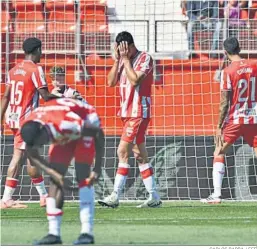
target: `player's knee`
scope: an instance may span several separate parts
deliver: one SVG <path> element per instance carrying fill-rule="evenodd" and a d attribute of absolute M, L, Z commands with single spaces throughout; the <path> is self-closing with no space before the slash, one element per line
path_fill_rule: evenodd
<path fill-rule="evenodd" d="M 18 175 L 19 170 L 22 164 L 22 159 L 20 158 L 21 159 L 17 158 L 13 158 L 10 163 L 8 169 L 8 176 L 14 177 Z"/>
<path fill-rule="evenodd" d="M 134 157 L 138 163 L 143 164 L 145 160 L 144 159 L 140 154 L 136 153 L 134 153 Z"/>
<path fill-rule="evenodd" d="M 40 170 L 36 167 L 29 165 L 27 165 L 27 169 L 28 175 L 32 178 L 37 178 L 41 176 L 42 175 Z"/>
<path fill-rule="evenodd" d="M 119 160 L 128 160 L 129 156 L 129 153 L 126 148 L 122 148 L 121 146 L 121 148 L 119 147 L 117 151 L 117 153 Z"/>

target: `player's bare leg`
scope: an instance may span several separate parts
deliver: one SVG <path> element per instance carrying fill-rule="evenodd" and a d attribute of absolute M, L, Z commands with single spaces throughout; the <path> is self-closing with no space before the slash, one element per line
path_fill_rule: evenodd
<path fill-rule="evenodd" d="M 225 172 L 225 154 L 226 152 L 232 144 L 228 143 L 224 143 L 222 147 L 220 149 L 217 145 L 214 153 L 213 170 L 212 175 L 213 179 L 213 183 L 214 191 L 208 198 L 199 200 L 203 203 L 214 204 L 220 204 L 221 202 L 221 193 L 222 183 Z"/>
<path fill-rule="evenodd" d="M 139 208 L 146 207 L 160 207 L 162 202 L 160 200 L 159 194 L 157 193 L 155 180 L 152 167 L 148 159 L 148 153 L 146 149 L 145 143 L 142 143 L 138 145 L 134 145 L 132 150 L 134 154 L 134 156 L 138 163 L 141 176 L 143 180 L 145 187 L 149 194 L 149 198 L 142 204 L 138 206 Z"/>
<path fill-rule="evenodd" d="M 31 178 L 32 182 L 37 190 L 38 193 L 40 197 L 40 205 L 41 207 L 45 207 L 46 205 L 46 201 L 47 195 L 48 197 L 47 191 L 45 187 L 44 179 L 42 175 L 42 173 L 39 168 L 32 166 L 29 159 L 27 159 L 27 171 L 28 173 Z"/>
<path fill-rule="evenodd" d="M 63 212 L 62 210 L 64 202 L 64 193 L 63 189 L 59 187 L 51 180 L 50 179 L 50 183 L 48 196 L 46 202 L 46 207 L 47 217 L 49 225 L 49 230 L 48 235 L 43 238 L 40 240 L 35 242 L 34 245 L 43 245 L 58 244 L 62 244 L 60 233 L 61 228 L 61 224 Z M 65 175 L 66 172 L 68 167 L 63 165 L 64 164 L 56 163 L 51 163 L 51 167 L 59 173 L 63 175 Z"/>
<path fill-rule="evenodd" d="M 27 205 L 22 204 L 14 201 L 12 199 L 13 194 L 17 186 L 18 182 L 19 173 L 24 155 L 24 150 L 19 150 L 21 149 L 14 148 L 13 155 L 12 159 L 8 168 L 7 175 L 3 197 L 1 201 L 1 209 L 10 208 L 27 208 Z"/>
<path fill-rule="evenodd" d="M 132 150 L 133 146 L 134 145 L 125 141 L 121 140 L 118 147 L 117 153 L 119 161 L 114 183 L 114 189 L 111 195 L 107 196 L 104 200 L 98 201 L 100 205 L 114 208 L 118 207 L 119 203 L 119 199 L 121 192 L 123 189 L 126 182 L 129 171 L 130 166 L 128 163 L 129 156 Z"/>
<path fill-rule="evenodd" d="M 86 180 L 89 176 L 91 170 L 91 166 L 84 163 L 81 163 L 75 162 L 75 167 L 77 180 L 79 187 L 80 210 L 80 214 L 81 228 L 80 236 L 78 238 L 74 243 L 74 245 L 90 244 L 94 244 L 93 228 L 94 222 L 94 210 L 95 206 L 94 199 L 94 188 L 93 186 L 89 186 Z"/>

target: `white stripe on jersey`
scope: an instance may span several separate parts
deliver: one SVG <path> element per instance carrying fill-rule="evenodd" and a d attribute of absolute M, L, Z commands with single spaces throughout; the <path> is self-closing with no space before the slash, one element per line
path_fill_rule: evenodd
<path fill-rule="evenodd" d="M 138 115 L 139 99 L 139 88 L 140 86 L 139 85 L 135 87 L 134 96 L 133 98 L 132 109 L 131 117 L 137 117 Z"/>
<path fill-rule="evenodd" d="M 229 75 L 228 73 L 227 76 L 227 89 L 231 90 L 232 87 L 231 82 Z"/>
<path fill-rule="evenodd" d="M 32 74 L 32 80 L 35 87 L 38 88 L 39 86 L 39 85 L 36 78 L 34 71 Z"/>
<path fill-rule="evenodd" d="M 147 118 L 148 114 L 148 109 L 149 109 L 147 104 L 149 103 L 150 105 L 150 97 L 147 97 L 143 96 L 142 99 L 141 104 L 142 106 L 143 118 Z"/>
<path fill-rule="evenodd" d="M 6 84 L 11 84 L 11 82 L 9 72 L 8 72 L 7 76 L 7 80 Z"/>
<path fill-rule="evenodd" d="M 125 98 L 123 99 L 122 100 L 122 115 L 120 116 L 125 117 L 126 117 L 129 99 L 129 95 L 131 91 L 131 84 L 129 84 L 131 83 L 127 84 L 123 86 L 121 86 L 121 91 L 124 87 L 126 88 L 125 91 L 125 96 L 122 96 Z M 121 94 L 123 95 L 123 93 Z"/>
<path fill-rule="evenodd" d="M 149 65 L 151 57 L 148 55 L 146 55 L 146 58 L 144 63 L 142 64 L 141 69 L 143 71 L 144 71 L 149 68 Z"/>
<path fill-rule="evenodd" d="M 230 74 L 227 74 L 227 78 L 226 80 L 227 84 L 228 85 L 224 86 L 225 85 L 224 78 L 224 70 L 222 70 L 221 73 L 221 83 L 220 81 L 221 86 L 221 90 L 224 90 L 225 87 L 225 90 L 231 90 L 232 87 L 231 82 L 229 75 Z"/>
<path fill-rule="evenodd" d="M 38 68 L 40 81 L 41 81 L 41 85 L 40 86 L 42 87 L 47 86 L 47 82 L 46 84 L 44 73 L 43 70 L 41 66 L 36 67 Z"/>
<path fill-rule="evenodd" d="M 233 114 L 233 123 L 235 124 L 239 124 L 239 118 L 238 111 L 240 107 L 240 104 L 236 104 L 234 113 Z"/>

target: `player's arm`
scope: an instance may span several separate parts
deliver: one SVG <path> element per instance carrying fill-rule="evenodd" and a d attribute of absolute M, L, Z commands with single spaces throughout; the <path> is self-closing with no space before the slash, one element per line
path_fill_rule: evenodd
<path fill-rule="evenodd" d="M 118 82 L 119 66 L 119 61 L 120 57 L 118 48 L 117 44 L 115 44 L 114 49 L 115 56 L 115 60 L 113 65 L 110 71 L 107 76 L 108 80 L 107 82 L 109 87 L 113 87 L 116 86 L 117 82 Z"/>
<path fill-rule="evenodd" d="M 230 100 L 231 90 L 232 90 L 231 77 L 229 73 L 226 68 L 222 71 L 221 76 L 221 80 L 220 85 L 221 95 L 219 109 L 219 117 L 217 129 L 222 129 L 222 127 L 224 123 L 224 121 L 228 112 Z"/>
<path fill-rule="evenodd" d="M 60 95 L 56 94 L 53 94 L 49 92 L 48 87 L 43 87 L 38 89 L 37 89 L 40 95 L 44 100 L 45 101 L 49 101 L 49 100 L 58 98 L 62 97 L 61 93 Z"/>
<path fill-rule="evenodd" d="M 53 94 L 49 92 L 48 87 L 46 82 L 45 77 L 43 70 L 41 66 L 37 66 L 37 68 L 32 74 L 32 80 L 34 84 L 34 85 L 42 98 L 45 100 L 43 101 L 48 101 L 52 99 L 56 99 L 57 98 L 62 97 L 62 95 Z"/>
<path fill-rule="evenodd" d="M 42 170 L 49 175 L 56 184 L 61 187 L 65 187 L 64 179 L 63 175 L 62 175 L 53 169 L 51 169 L 51 167 L 49 163 L 41 156 L 40 155 L 38 149 L 36 149 L 32 147 L 27 145 L 26 148 L 26 152 L 29 159 L 33 166 L 40 168 Z"/>
<path fill-rule="evenodd" d="M 144 78 L 146 76 L 144 72 L 140 71 L 136 71 L 134 70 L 130 61 L 127 57 L 126 59 L 123 60 L 124 64 L 124 69 L 125 67 L 126 74 L 130 82 L 133 86 L 135 86 L 139 85 Z"/>
<path fill-rule="evenodd" d="M 227 115 L 229 108 L 230 94 L 232 93 L 229 91 L 221 91 L 221 96 L 219 108 L 219 117 L 218 124 L 217 128 L 221 130 L 224 123 L 224 121 Z"/>
<path fill-rule="evenodd" d="M 123 60 L 124 66 L 126 73 L 126 75 L 128 79 L 133 86 L 135 86 L 139 85 L 146 76 L 152 69 L 152 61 L 150 56 L 146 54 L 146 55 L 141 58 L 135 71 L 132 65 L 128 56 L 129 49 L 128 48 L 128 43 L 126 42 L 122 42 L 119 47 L 121 55 Z"/>
<path fill-rule="evenodd" d="M 109 87 L 113 87 L 116 86 L 116 85 L 118 81 L 118 75 L 119 65 L 119 61 L 117 60 L 115 60 L 110 72 L 108 74 L 108 85 Z"/>
<path fill-rule="evenodd" d="M 0 113 L 1 117 L 1 132 L 2 130 L 3 122 L 6 111 L 7 110 L 10 98 L 11 89 L 11 85 L 6 85 L 6 88 L 3 96 L 1 102 L 1 106 L 0 110 L 1 114 Z"/>

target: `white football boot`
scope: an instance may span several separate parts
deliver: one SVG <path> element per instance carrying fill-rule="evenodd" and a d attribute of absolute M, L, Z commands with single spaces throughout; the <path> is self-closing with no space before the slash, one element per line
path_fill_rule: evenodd
<path fill-rule="evenodd" d="M 219 197 L 215 196 L 213 195 L 215 194 L 211 194 L 210 196 L 205 199 L 201 199 L 200 201 L 201 203 L 210 204 L 219 204 L 221 203 L 221 199 L 219 195 Z"/>
<path fill-rule="evenodd" d="M 104 198 L 104 200 L 99 200 L 98 203 L 102 206 L 110 207 L 115 208 L 119 206 L 119 201 L 118 196 L 116 192 L 112 192 L 112 194 Z"/>
<path fill-rule="evenodd" d="M 145 202 L 137 206 L 137 208 L 157 208 L 161 207 L 162 203 L 159 197 L 158 199 L 154 198 L 152 197 L 154 196 L 150 196 Z"/>

